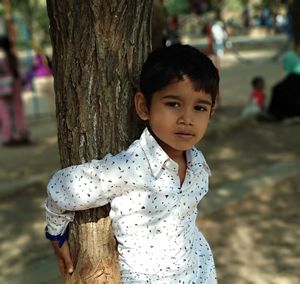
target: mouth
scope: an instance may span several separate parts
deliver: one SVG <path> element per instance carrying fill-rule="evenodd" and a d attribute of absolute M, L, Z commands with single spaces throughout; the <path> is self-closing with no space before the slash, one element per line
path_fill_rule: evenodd
<path fill-rule="evenodd" d="M 175 133 L 177 137 L 184 139 L 190 139 L 194 137 L 195 136 L 191 133 L 187 132 L 177 132 Z"/>

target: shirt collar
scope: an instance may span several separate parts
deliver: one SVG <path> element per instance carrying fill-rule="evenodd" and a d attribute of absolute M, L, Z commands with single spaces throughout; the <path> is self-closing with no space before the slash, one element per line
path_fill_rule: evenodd
<path fill-rule="evenodd" d="M 141 136 L 140 141 L 141 146 L 146 156 L 150 166 L 153 176 L 157 178 L 162 169 L 164 165 L 168 162 L 168 164 L 172 164 L 172 161 L 175 165 L 174 166 L 178 168 L 178 165 L 172 160 L 169 157 L 165 152 L 160 146 L 155 139 L 151 134 L 147 128 L 146 127 Z"/>
<path fill-rule="evenodd" d="M 209 167 L 201 151 L 200 151 L 194 147 L 193 148 L 187 151 L 186 150 L 187 166 L 193 173 L 198 174 L 201 170 L 205 170 L 209 176 L 210 174 L 211 176 L 211 172 Z"/>
<path fill-rule="evenodd" d="M 178 164 L 170 158 L 160 146 L 155 139 L 146 127 L 141 136 L 140 141 L 141 146 L 146 156 L 149 163 L 150 168 L 152 172 L 153 176 L 157 178 L 160 173 L 164 167 L 166 167 L 173 171 L 178 172 Z M 202 153 L 194 147 L 186 152 L 187 160 L 187 166 L 192 172 L 197 173 L 204 169 L 210 176 L 211 173 L 209 168 Z"/>

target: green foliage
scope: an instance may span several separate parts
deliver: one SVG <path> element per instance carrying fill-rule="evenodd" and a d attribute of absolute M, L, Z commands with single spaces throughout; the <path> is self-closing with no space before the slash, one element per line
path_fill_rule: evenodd
<path fill-rule="evenodd" d="M 167 13 L 167 15 L 171 16 L 175 16 L 183 14 L 191 13 L 191 9 L 190 4 L 188 0 L 165 0 L 164 3 Z"/>
<path fill-rule="evenodd" d="M 0 5 L 0 17 L 3 17 L 5 15 L 5 11 L 3 6 L 1 2 Z"/>

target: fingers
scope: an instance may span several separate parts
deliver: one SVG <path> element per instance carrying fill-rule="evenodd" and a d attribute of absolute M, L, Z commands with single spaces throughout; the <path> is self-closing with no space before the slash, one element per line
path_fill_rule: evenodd
<path fill-rule="evenodd" d="M 61 249 L 62 255 L 64 261 L 65 267 L 65 273 L 70 274 L 72 274 L 74 270 L 73 263 L 71 258 L 69 246 L 68 242 L 65 241 Z"/>
<path fill-rule="evenodd" d="M 60 249 L 57 241 L 53 241 L 51 242 L 55 253 L 60 271 L 62 275 L 62 276 L 66 276 L 68 274 L 72 274 L 74 270 L 74 268 L 70 253 L 69 246 L 69 245 L 67 241 L 66 240 Z"/>
<path fill-rule="evenodd" d="M 64 260 L 62 259 L 64 258 L 57 257 L 57 260 L 60 272 L 63 277 L 66 276 L 67 272 L 67 271 Z"/>

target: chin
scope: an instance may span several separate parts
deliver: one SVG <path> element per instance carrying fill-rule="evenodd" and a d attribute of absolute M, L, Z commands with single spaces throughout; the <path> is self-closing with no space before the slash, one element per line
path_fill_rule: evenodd
<path fill-rule="evenodd" d="M 174 149 L 178 151 L 186 151 L 191 149 L 194 145 L 195 144 L 191 145 L 182 145 L 178 146 L 177 144 L 177 148 L 175 145 L 175 147 L 171 147 Z"/>

